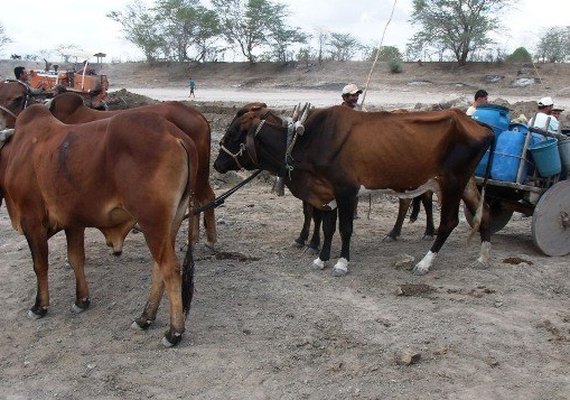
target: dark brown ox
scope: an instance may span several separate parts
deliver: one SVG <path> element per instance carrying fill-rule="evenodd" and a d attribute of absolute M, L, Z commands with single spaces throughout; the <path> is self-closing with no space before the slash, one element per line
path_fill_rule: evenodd
<path fill-rule="evenodd" d="M 410 222 L 415 222 L 418 216 L 420 204 L 423 204 L 426 214 L 426 228 L 424 234 L 424 238 L 429 238 L 433 239 L 435 229 L 433 219 L 432 196 L 432 191 L 423 194 L 413 199 L 399 199 L 399 207 L 397 219 L 392 229 L 386 236 L 384 240 L 387 241 L 397 240 L 401 233 L 402 226 L 407 212 L 413 203 L 413 209 L 410 218 Z M 302 247 L 306 245 L 309 252 L 316 254 L 320 246 L 320 229 L 322 220 L 322 216 L 319 210 L 313 207 L 308 203 L 303 200 L 303 214 L 304 218 L 303 225 L 298 237 L 294 242 L 295 246 Z M 234 121 L 247 112 L 253 112 L 261 119 L 273 124 L 287 126 L 289 121 L 268 108 L 266 103 L 260 102 L 253 102 L 245 105 L 237 111 Z M 313 232 L 309 241 L 309 236 L 311 225 L 313 221 Z"/>
<path fill-rule="evenodd" d="M 385 112 L 363 113 L 339 106 L 313 111 L 305 123 L 305 133 L 296 137 L 289 155 L 291 174 L 286 183 L 295 196 L 322 210 L 333 210 L 337 207 L 342 245 L 340 257 L 333 269 L 333 275 L 346 275 L 350 258 L 350 241 L 353 229 L 352 212 L 357 196 L 375 191 L 390 192 L 403 197 L 414 197 L 428 190 L 437 191 L 441 204 L 441 216 L 437 236 L 430 250 L 414 268 L 416 274 L 427 273 L 444 242 L 458 223 L 459 204 L 466 186 L 479 160 L 493 139 L 492 130 L 477 123 L 458 110 L 396 114 Z M 220 152 L 213 166 L 221 173 L 239 168 L 235 160 L 248 169 L 260 168 L 282 174 L 286 171 L 285 158 L 287 148 L 291 148 L 281 127 L 264 123 L 253 113 L 246 113 L 229 127 L 221 143 L 226 150 Z M 488 265 L 490 249 L 489 212 L 482 205 L 467 199 L 466 206 L 474 213 L 484 211 L 480 229 L 482 245 L 478 262 Z M 326 212 L 323 222 L 325 240 L 319 256 L 313 263 L 322 269 L 330 258 L 330 247 L 336 224 L 336 212 Z"/>
<path fill-rule="evenodd" d="M 49 304 L 48 281 L 48 239 L 61 230 L 65 231 L 67 242 L 67 255 L 75 273 L 76 283 L 76 297 L 73 308 L 77 312 L 87 309 L 90 303 L 88 287 L 84 272 L 85 253 L 84 246 L 84 232 L 86 227 L 95 227 L 107 236 L 122 241 L 136 222 L 141 228 L 153 260 L 150 294 L 142 315 L 132 326 L 147 328 L 155 318 L 164 290 L 168 293 L 170 310 L 170 328 L 162 342 L 167 345 L 177 345 L 185 328 L 185 318 L 190 306 L 193 288 L 193 263 L 190 245 L 181 272 L 175 249 L 175 239 L 195 187 L 198 158 L 194 142 L 173 124 L 154 113 L 125 113 L 103 120 L 83 124 L 67 125 L 54 118 L 44 105 L 32 105 L 22 112 L 17 119 L 14 135 L 2 149 L 0 156 L 0 202 L 4 198 L 14 229 L 25 235 L 30 248 L 37 280 L 37 294 L 35 302 L 28 314 L 32 319 L 46 316 Z"/>

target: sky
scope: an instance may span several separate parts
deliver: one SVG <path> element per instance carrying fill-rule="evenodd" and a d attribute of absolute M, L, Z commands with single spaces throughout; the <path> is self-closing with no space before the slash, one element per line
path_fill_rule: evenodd
<path fill-rule="evenodd" d="M 0 23 L 4 26 L 5 32 L 13 41 L 0 50 L 0 58 L 9 58 L 11 54 L 37 54 L 42 56 L 52 51 L 49 61 L 56 61 L 56 54 L 53 50 L 59 46 L 73 44 L 91 54 L 102 52 L 106 54 L 105 62 L 137 61 L 144 59 L 142 52 L 124 38 L 120 24 L 109 19 L 106 14 L 111 11 L 121 11 L 134 0 L 99 0 L 91 2 L 74 2 L 67 4 L 41 0 L 28 0 L 24 3 L 11 1 L 5 2 L 0 17 Z M 288 6 L 290 13 L 288 19 L 290 26 L 299 26 L 304 32 L 313 33 L 318 31 L 350 33 L 366 44 L 395 46 L 404 52 L 406 42 L 414 34 L 414 27 L 408 22 L 412 9 L 412 0 L 278 0 Z M 566 12 L 566 0 L 517 0 L 511 11 L 502 18 L 505 29 L 495 38 L 499 48 L 503 48 L 510 52 L 522 45 L 532 52 L 540 36 L 548 27 L 570 25 Z M 240 61 L 238 53 L 226 55 L 225 61 Z M 387 25 L 395 1 L 396 5 L 391 22 Z M 137 0 L 152 5 L 153 0 Z"/>

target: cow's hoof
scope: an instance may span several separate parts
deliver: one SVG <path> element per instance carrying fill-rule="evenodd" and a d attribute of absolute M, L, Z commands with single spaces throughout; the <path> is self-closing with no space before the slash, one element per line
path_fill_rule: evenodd
<path fill-rule="evenodd" d="M 293 242 L 292 247 L 300 249 L 304 248 L 305 246 L 304 242 L 297 239 Z"/>
<path fill-rule="evenodd" d="M 169 348 L 175 346 L 180 343 L 180 342 L 182 338 L 182 334 L 180 333 L 173 333 L 172 334 L 170 330 L 166 332 L 164 338 L 163 336 L 162 342 L 163 346 Z"/>
<path fill-rule="evenodd" d="M 427 241 L 432 241 L 434 240 L 434 236 L 433 235 L 425 234 L 424 235 L 422 238 L 422 240 Z"/>
<path fill-rule="evenodd" d="M 36 320 L 42 318 L 46 315 L 47 315 L 47 307 L 43 308 L 38 308 L 34 307 L 29 310 L 28 309 L 27 317 L 32 320 Z"/>
<path fill-rule="evenodd" d="M 348 272 L 348 270 L 342 268 L 335 267 L 332 271 L 332 276 L 337 277 L 341 277 L 345 276 Z"/>
<path fill-rule="evenodd" d="M 478 269 L 485 270 L 489 268 L 489 263 L 485 263 L 480 260 L 477 260 L 473 262 L 470 267 L 473 269 Z"/>
<path fill-rule="evenodd" d="M 387 235 L 381 240 L 384 242 L 389 243 L 397 241 L 397 238 L 395 237 L 389 236 L 391 235 Z"/>
<path fill-rule="evenodd" d="M 150 327 L 153 321 L 151 320 L 146 319 L 142 318 L 138 318 L 131 324 L 131 328 L 135 330 L 145 330 Z"/>
<path fill-rule="evenodd" d="M 89 308 L 90 304 L 90 299 L 88 298 L 84 298 L 86 299 L 80 299 L 73 303 L 71 309 L 72 312 L 77 314 L 85 311 Z"/>
<path fill-rule="evenodd" d="M 307 246 L 304 251 L 306 253 L 310 255 L 317 255 L 319 253 L 319 249 L 318 248 L 310 247 L 312 246 Z"/>
<path fill-rule="evenodd" d="M 429 269 L 418 264 L 413 268 L 413 270 L 412 271 L 414 275 L 418 275 L 419 276 L 427 274 L 429 271 Z"/>
<path fill-rule="evenodd" d="M 71 264 L 67 258 L 64 262 L 63 266 L 65 269 L 69 269 L 69 270 L 73 269 L 72 265 Z"/>
<path fill-rule="evenodd" d="M 314 270 L 322 270 L 326 268 L 326 261 L 322 261 L 319 257 L 312 262 L 311 267 Z"/>

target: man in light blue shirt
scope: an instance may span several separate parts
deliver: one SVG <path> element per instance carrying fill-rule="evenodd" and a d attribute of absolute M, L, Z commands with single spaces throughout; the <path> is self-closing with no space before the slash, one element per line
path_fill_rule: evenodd
<path fill-rule="evenodd" d="M 538 128 L 551 133 L 557 133 L 559 129 L 559 122 L 556 117 L 552 115 L 552 111 L 554 103 L 551 97 L 547 96 L 540 99 L 537 103 L 538 107 L 538 111 L 535 115 L 531 120 L 530 127 Z"/>

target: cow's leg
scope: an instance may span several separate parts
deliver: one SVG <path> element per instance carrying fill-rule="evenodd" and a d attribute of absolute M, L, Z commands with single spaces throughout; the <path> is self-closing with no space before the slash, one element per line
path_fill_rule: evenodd
<path fill-rule="evenodd" d="M 215 212 L 213 207 L 204 211 L 203 221 L 206 231 L 207 246 L 214 248 L 217 239 L 217 233 L 215 216 Z M 204 205 L 215 199 L 215 194 L 209 183 L 207 183 L 205 188 L 206 194 L 204 197 Z M 196 235 L 194 237 L 197 242 L 199 236 L 197 231 L 195 231 Z"/>
<path fill-rule="evenodd" d="M 337 209 L 329 211 L 321 211 L 324 237 L 323 244 L 318 258 L 313 261 L 313 268 L 318 269 L 324 269 L 327 263 L 330 259 L 332 240 L 336 229 Z M 352 210 L 351 213 L 352 216 Z"/>
<path fill-rule="evenodd" d="M 420 275 L 426 274 L 429 270 L 437 254 L 454 228 L 458 225 L 458 217 L 460 196 L 456 194 L 461 192 L 456 189 L 449 189 L 442 188 L 441 192 L 442 200 L 440 224 L 436 238 L 429 251 L 420 262 L 416 264 L 413 270 L 414 273 Z"/>
<path fill-rule="evenodd" d="M 333 276 L 345 276 L 348 272 L 348 266 L 350 259 L 350 243 L 353 230 L 353 212 L 357 198 L 356 196 L 350 196 L 338 198 L 339 229 L 341 237 L 341 251 L 340 256 L 332 271 Z"/>
<path fill-rule="evenodd" d="M 151 280 L 151 286 L 149 296 L 141 316 L 133 322 L 132 327 L 135 328 L 146 329 L 154 322 L 162 297 L 164 290 L 164 284 L 159 265 L 156 261 L 153 262 Z"/>
<path fill-rule="evenodd" d="M 397 219 L 392 229 L 383 240 L 388 242 L 397 240 L 401 233 L 401 229 L 406 215 L 412 201 L 411 199 L 399 198 L 399 207 Z"/>
<path fill-rule="evenodd" d="M 308 245 L 308 251 L 312 254 L 317 254 L 319 250 L 320 242 L 320 233 L 322 222 L 322 211 L 317 209 L 313 209 L 313 220 L 314 226 L 312 235 Z"/>
<path fill-rule="evenodd" d="M 422 197 L 423 196 L 419 196 L 414 198 L 413 198 L 411 202 L 411 212 L 409 220 L 410 223 L 414 223 L 417 219 L 419 215 L 420 209 L 420 204 Z M 425 203 L 424 206 L 425 208 Z"/>
<path fill-rule="evenodd" d="M 421 203 L 423 204 L 426 215 L 426 226 L 423 238 L 427 240 L 432 240 L 434 235 L 435 230 L 433 216 L 433 192 L 429 191 L 421 195 Z M 419 203 L 418 208 L 419 210 Z"/>
<path fill-rule="evenodd" d="M 490 225 L 490 209 L 488 205 L 481 196 L 474 180 L 475 179 L 470 179 L 464 191 L 462 198 L 466 206 L 475 217 L 482 202 L 482 213 L 479 228 L 481 243 L 480 255 L 476 262 L 476 266 L 487 268 L 489 266 L 491 246 L 490 238 L 491 234 Z"/>
<path fill-rule="evenodd" d="M 313 214 L 313 208 L 308 202 L 302 201 L 304 221 L 302 229 L 298 237 L 294 242 L 294 246 L 300 248 L 304 247 L 307 239 L 308 239 L 311 221 Z"/>
<path fill-rule="evenodd" d="M 49 303 L 48 270 L 48 237 L 46 232 L 38 226 L 28 227 L 23 223 L 23 228 L 32 256 L 34 270 L 37 280 L 37 291 L 35 303 L 32 308 L 28 311 L 28 317 L 32 319 L 42 318 L 47 314 Z"/>
<path fill-rule="evenodd" d="M 67 243 L 67 256 L 75 274 L 76 284 L 76 298 L 74 303 L 72 306 L 72 311 L 78 313 L 86 310 L 90 306 L 89 291 L 84 272 L 85 257 L 84 242 L 84 228 L 75 228 L 73 229 L 66 229 L 65 231 Z"/>

